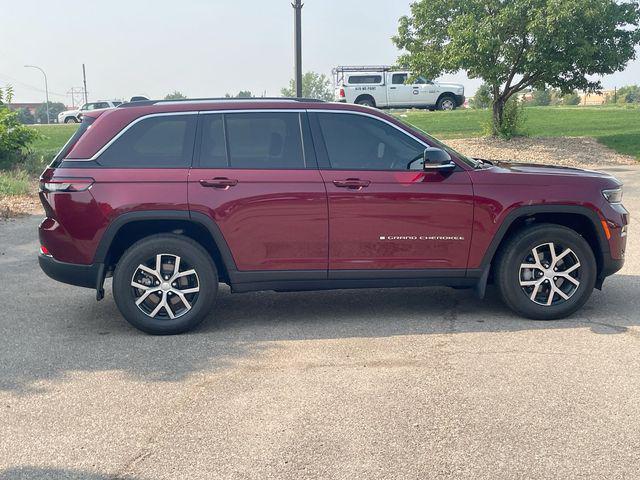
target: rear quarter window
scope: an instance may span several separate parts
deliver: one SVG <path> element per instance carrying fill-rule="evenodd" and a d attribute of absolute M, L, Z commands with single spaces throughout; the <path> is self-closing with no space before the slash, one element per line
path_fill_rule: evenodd
<path fill-rule="evenodd" d="M 190 166 L 193 153 L 195 135 L 196 115 L 163 115 L 145 118 L 132 124 L 97 158 L 97 163 L 106 167 L 131 168 L 185 168 Z"/>
<path fill-rule="evenodd" d="M 381 75 L 353 75 L 348 77 L 348 84 L 378 84 L 382 82 L 382 78 Z"/>

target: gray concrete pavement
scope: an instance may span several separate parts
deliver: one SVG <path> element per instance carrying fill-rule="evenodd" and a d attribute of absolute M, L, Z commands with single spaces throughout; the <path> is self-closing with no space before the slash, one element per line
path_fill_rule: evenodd
<path fill-rule="evenodd" d="M 0 453 L 0 479 L 49 479 L 308 478 L 424 479 L 429 478 L 637 478 L 640 455 L 640 246 L 637 221 L 632 223 L 626 266 L 570 320 L 538 323 L 517 318 L 500 303 L 494 291 L 482 302 L 469 292 L 438 288 L 291 293 L 219 294 L 219 308 L 199 330 L 184 336 L 152 337 L 137 332 L 121 319 L 111 296 L 96 304 L 92 291 L 51 282 L 40 272 L 35 258 L 37 217 L 0 223 Z M 632 213 L 640 211 L 640 168 L 620 167 L 611 170 L 627 183 L 625 203 Z"/>

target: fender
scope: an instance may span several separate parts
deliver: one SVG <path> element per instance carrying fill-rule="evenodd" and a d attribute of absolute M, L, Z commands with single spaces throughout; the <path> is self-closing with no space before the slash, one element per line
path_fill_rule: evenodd
<path fill-rule="evenodd" d="M 581 215 L 589 219 L 593 225 L 595 230 L 601 254 L 605 257 L 610 254 L 609 244 L 605 237 L 600 221 L 600 217 L 596 211 L 590 208 L 582 206 L 560 205 L 534 205 L 517 207 L 506 215 L 488 247 L 483 257 L 481 264 L 482 269 L 491 263 L 498 248 L 509 228 L 518 219 L 524 217 L 530 217 L 536 214 L 547 213 L 564 213 Z"/>
<path fill-rule="evenodd" d="M 206 228 L 211 235 L 219 251 L 226 268 L 230 275 L 238 270 L 225 238 L 216 223 L 206 215 L 198 212 L 191 212 L 184 210 L 149 210 L 147 211 L 137 211 L 121 214 L 110 223 L 104 233 L 96 250 L 93 261 L 95 263 L 104 263 L 108 252 L 113 240 L 122 227 L 132 222 L 148 220 L 182 220 L 199 224 Z"/>

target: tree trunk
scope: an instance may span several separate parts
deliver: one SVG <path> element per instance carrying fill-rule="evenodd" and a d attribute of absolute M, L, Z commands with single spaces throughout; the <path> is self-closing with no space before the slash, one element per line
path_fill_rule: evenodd
<path fill-rule="evenodd" d="M 504 115 L 504 109 L 506 101 L 501 97 L 497 97 L 499 98 L 494 99 L 493 106 L 493 119 L 492 132 L 493 136 L 498 136 L 502 128 L 503 121 Z"/>

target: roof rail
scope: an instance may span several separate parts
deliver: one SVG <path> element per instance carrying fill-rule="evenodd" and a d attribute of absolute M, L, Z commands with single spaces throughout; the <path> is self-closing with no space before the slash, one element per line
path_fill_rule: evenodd
<path fill-rule="evenodd" d="M 387 72 L 398 67 L 387 65 L 360 65 L 362 66 L 350 65 L 352 66 L 346 65 L 348 66 L 338 66 L 332 69 L 332 73 L 334 74 L 346 72 Z"/>
<path fill-rule="evenodd" d="M 304 102 L 307 103 L 324 103 L 324 100 L 309 98 L 275 97 L 211 97 L 209 98 L 194 98 L 170 100 L 151 100 L 128 102 L 121 104 L 116 108 L 124 108 L 164 104 L 204 103 L 240 102 L 249 101 L 253 101 L 257 102 L 262 101 Z"/>

